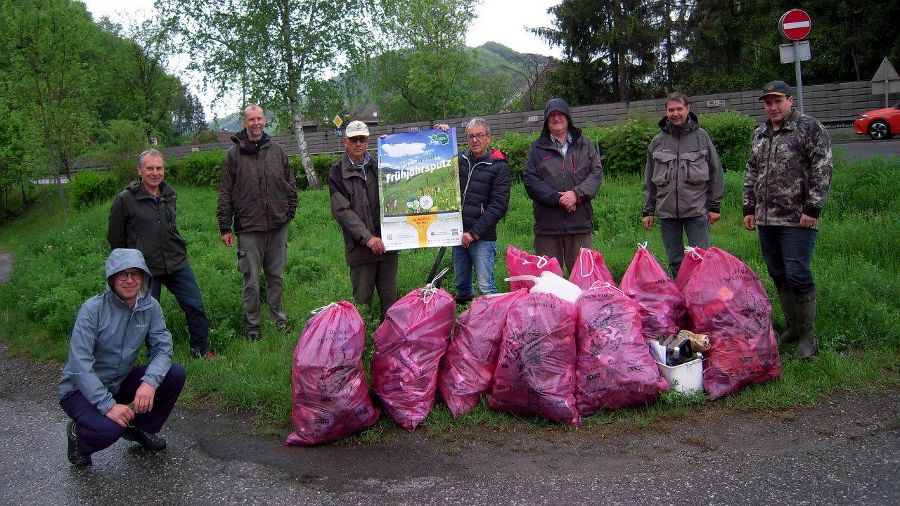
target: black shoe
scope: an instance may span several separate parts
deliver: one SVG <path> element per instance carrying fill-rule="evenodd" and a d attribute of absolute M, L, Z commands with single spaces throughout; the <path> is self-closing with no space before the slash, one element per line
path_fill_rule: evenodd
<path fill-rule="evenodd" d="M 75 431 L 75 423 L 73 419 L 68 423 L 66 431 L 68 447 L 67 452 L 67 456 L 70 463 L 76 466 L 88 466 L 92 465 L 92 460 L 90 455 L 82 452 L 78 445 L 77 435 Z"/>
<path fill-rule="evenodd" d="M 251 342 L 256 342 L 260 340 L 261 338 L 260 331 L 257 327 L 253 329 L 247 329 L 246 332 L 247 339 Z"/>
<path fill-rule="evenodd" d="M 167 443 L 161 436 L 144 431 L 135 427 L 126 427 L 123 434 L 123 438 L 129 441 L 137 442 L 144 448 L 150 450 L 160 450 L 165 448 Z"/>
<path fill-rule="evenodd" d="M 461 297 L 457 296 L 456 298 L 455 296 L 455 301 L 458 306 L 463 306 L 469 304 L 473 299 L 473 297 Z"/>
<path fill-rule="evenodd" d="M 291 326 L 286 322 L 288 321 L 279 321 L 274 323 L 277 331 L 283 334 L 290 334 L 292 331 Z"/>

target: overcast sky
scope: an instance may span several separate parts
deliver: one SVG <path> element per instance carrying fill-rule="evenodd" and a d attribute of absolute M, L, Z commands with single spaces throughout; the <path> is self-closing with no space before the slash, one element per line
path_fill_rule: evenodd
<path fill-rule="evenodd" d="M 519 0 L 515 2 L 507 0 L 483 0 L 477 11 L 477 17 L 470 25 L 466 40 L 467 46 L 478 47 L 488 41 L 496 41 L 521 53 L 533 53 L 559 57 L 562 53 L 559 47 L 552 48 L 542 39 L 526 31 L 526 28 L 550 26 L 550 16 L 546 13 L 549 7 L 558 4 L 562 0 Z M 103 16 L 108 16 L 114 20 L 119 20 L 124 16 L 144 19 L 153 12 L 153 0 L 129 0 L 125 8 L 121 0 L 82 0 L 96 20 Z M 215 115 L 223 116 L 229 114 L 234 108 L 233 104 L 221 105 L 211 109 L 212 92 L 200 96 L 207 107 L 207 113 L 210 119 Z"/>

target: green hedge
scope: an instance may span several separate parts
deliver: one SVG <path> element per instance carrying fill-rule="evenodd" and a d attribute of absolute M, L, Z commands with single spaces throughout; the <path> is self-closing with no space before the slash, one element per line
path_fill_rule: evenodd
<path fill-rule="evenodd" d="M 492 143 L 492 147 L 501 150 L 507 157 L 511 175 L 514 180 L 521 180 L 523 175 L 528 150 L 530 146 L 538 137 L 538 133 L 527 134 L 512 132 L 507 132 L 498 140 Z"/>
<path fill-rule="evenodd" d="M 68 186 L 68 192 L 74 207 L 79 209 L 87 207 L 92 204 L 110 199 L 118 193 L 123 187 L 115 174 L 109 173 L 99 173 L 91 171 L 83 171 L 75 174 Z"/>
<path fill-rule="evenodd" d="M 324 153 L 311 156 L 315 174 L 319 180 L 320 185 L 324 188 L 327 184 L 327 180 L 330 169 L 334 162 L 340 160 L 342 153 Z M 291 155 L 289 158 L 289 163 L 296 176 L 298 189 L 303 190 L 308 189 L 308 183 L 306 175 L 301 163 L 299 155 Z"/>
<path fill-rule="evenodd" d="M 601 128 L 591 125 L 585 128 L 585 134 L 590 138 L 599 141 L 601 154 L 603 158 L 604 174 L 613 174 L 626 173 L 643 174 L 646 165 L 647 147 L 655 135 L 659 133 L 659 128 L 650 119 L 642 118 L 631 118 L 620 124 Z"/>
<path fill-rule="evenodd" d="M 167 177 L 175 181 L 192 185 L 217 187 L 220 179 L 225 154 L 225 150 L 210 150 L 212 151 L 194 152 L 180 160 L 172 160 L 166 162 Z M 323 186 L 327 183 L 328 173 L 332 164 L 340 158 L 341 154 L 326 153 L 311 156 L 313 165 L 320 182 Z M 289 164 L 296 176 L 299 189 L 304 190 L 308 187 L 306 175 L 301 165 L 299 155 L 292 155 L 288 157 Z"/>
<path fill-rule="evenodd" d="M 708 132 L 719 155 L 725 170 L 743 171 L 750 151 L 750 145 L 752 134 L 757 125 L 754 119 L 746 115 L 730 111 L 703 115 L 700 119 L 701 126 Z"/>

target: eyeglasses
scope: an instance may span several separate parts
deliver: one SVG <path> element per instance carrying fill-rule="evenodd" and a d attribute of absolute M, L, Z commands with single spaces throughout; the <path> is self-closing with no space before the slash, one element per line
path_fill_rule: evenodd
<path fill-rule="evenodd" d="M 137 280 L 142 280 L 142 271 L 135 269 L 133 270 L 129 270 L 121 271 L 115 274 L 115 276 L 118 281 Z"/>
<path fill-rule="evenodd" d="M 356 137 L 351 137 L 347 138 L 348 141 L 353 144 L 364 144 L 368 142 L 369 138 L 365 136 L 358 136 Z"/>
<path fill-rule="evenodd" d="M 481 133 L 473 134 L 467 134 L 467 138 L 471 141 L 476 140 L 480 141 L 486 138 L 489 134 L 482 132 Z"/>

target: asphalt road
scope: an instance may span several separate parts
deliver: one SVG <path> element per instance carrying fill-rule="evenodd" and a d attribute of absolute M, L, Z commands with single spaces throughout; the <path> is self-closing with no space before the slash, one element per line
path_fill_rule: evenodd
<path fill-rule="evenodd" d="M 535 428 L 527 431 L 496 432 L 475 427 L 431 438 L 423 429 L 413 433 L 391 428 L 387 443 L 369 446 L 284 447 L 280 438 L 255 437 L 252 424 L 240 416 L 177 409 L 163 433 L 170 447 L 158 453 L 147 452 L 122 441 L 95 455 L 93 468 L 72 468 L 66 459 L 65 427 L 67 419 L 56 403 L 54 388 L 60 367 L 7 357 L 3 346 L 0 361 L 0 504 L 70 505 L 75 504 L 434 504 L 749 504 L 777 503 L 808 504 L 900 504 L 900 439 L 898 435 L 900 392 L 893 390 L 864 395 L 839 394 L 812 408 L 777 412 L 723 413 L 714 402 L 701 407 L 689 417 L 636 431 L 611 427 L 598 431 Z"/>
<path fill-rule="evenodd" d="M 886 157 L 891 156 L 900 156 L 900 138 L 893 138 L 888 140 L 876 141 L 869 139 L 839 142 L 841 141 L 836 141 L 833 146 L 835 150 L 842 153 L 845 158 L 850 161 L 862 159 L 867 159 L 876 156 Z"/>

